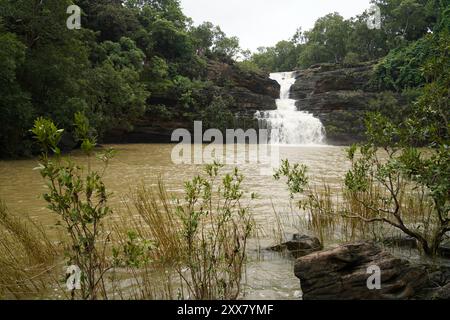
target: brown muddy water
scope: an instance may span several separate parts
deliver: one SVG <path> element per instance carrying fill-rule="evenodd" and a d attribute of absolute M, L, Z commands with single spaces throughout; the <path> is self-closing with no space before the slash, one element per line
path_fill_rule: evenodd
<path fill-rule="evenodd" d="M 274 207 L 279 215 L 289 220 L 289 216 L 294 214 L 290 206 L 289 195 L 283 181 L 275 181 L 271 175 L 262 175 L 259 164 L 248 163 L 237 165 L 245 176 L 244 189 L 250 192 L 256 192 L 259 196 L 251 205 L 259 227 L 261 231 L 258 240 L 252 239 L 249 251 L 249 261 L 246 272 L 245 299 L 297 299 L 300 294 L 300 284 L 293 272 L 294 262 L 276 253 L 257 249 L 270 247 L 276 242 L 273 230 L 276 223 L 276 219 L 273 211 Z M 103 147 L 112 147 L 119 151 L 116 157 L 112 160 L 104 179 L 109 192 L 113 193 L 110 203 L 117 215 L 124 208 L 123 197 L 139 184 L 153 185 L 161 175 L 169 192 L 177 194 L 183 192 L 183 183 L 202 171 L 203 165 L 177 165 L 172 162 L 171 155 L 174 145 L 162 144 L 127 144 L 123 145 L 107 145 Z M 32 169 L 37 166 L 37 159 L 0 162 L 0 198 L 4 200 L 11 211 L 20 214 L 28 215 L 46 227 L 50 234 L 56 234 L 56 216 L 46 208 L 44 200 L 40 196 L 47 189 L 38 171 Z M 309 168 L 309 174 L 314 184 L 328 183 L 332 188 L 340 188 L 343 176 L 349 167 L 343 147 L 323 146 L 310 147 L 306 146 L 280 146 L 280 159 L 289 159 L 291 163 L 305 163 Z M 79 152 L 70 155 L 76 161 L 85 161 Z M 293 233 L 297 231 L 293 227 L 286 230 Z M 230 170 L 233 166 L 227 165 L 224 170 Z"/>

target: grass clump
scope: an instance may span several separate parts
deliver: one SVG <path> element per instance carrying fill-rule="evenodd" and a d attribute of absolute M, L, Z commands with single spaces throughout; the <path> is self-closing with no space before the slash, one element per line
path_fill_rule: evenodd
<path fill-rule="evenodd" d="M 57 250 L 45 234 L 41 227 L 28 218 L 20 218 L 9 211 L 4 202 L 0 200 L 0 298 L 5 299 L 22 299 L 40 296 L 46 292 L 49 288 L 48 282 L 50 275 L 57 265 Z"/>
<path fill-rule="evenodd" d="M 134 193 L 132 211 L 137 212 L 137 217 L 132 215 L 136 234 L 140 240 L 147 239 L 151 245 L 144 250 L 137 250 L 139 258 L 132 258 L 147 266 L 151 266 L 155 270 L 162 270 L 178 279 L 176 294 L 171 283 L 166 286 L 177 298 L 201 300 L 224 299 L 235 299 L 240 296 L 242 277 L 247 256 L 247 242 L 254 229 L 254 220 L 248 206 L 241 204 L 245 194 L 241 185 L 244 178 L 237 169 L 220 177 L 219 172 L 222 166 L 215 163 L 206 166 L 204 175 L 199 175 L 184 184 L 185 197 L 180 199 L 169 196 L 161 180 L 157 188 L 149 189 L 143 186 Z M 130 243 L 122 241 L 122 248 Z M 125 254 L 125 262 L 130 256 Z M 119 250 L 125 253 L 131 251 Z"/>

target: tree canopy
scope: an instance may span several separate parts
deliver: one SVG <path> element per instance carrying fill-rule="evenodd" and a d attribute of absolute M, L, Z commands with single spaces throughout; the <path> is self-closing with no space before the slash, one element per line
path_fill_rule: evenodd
<path fill-rule="evenodd" d="M 307 31 L 298 30 L 289 41 L 281 41 L 273 47 L 263 48 L 249 58 L 249 62 L 263 70 L 272 72 L 277 71 L 289 71 L 298 68 L 305 68 L 318 63 L 339 63 L 350 64 L 358 62 L 380 59 L 394 49 L 401 49 L 420 39 L 437 28 L 442 14 L 448 6 L 445 1 L 431 0 L 372 0 L 372 3 L 380 7 L 381 19 L 381 29 L 369 28 L 367 21 L 370 14 L 370 10 L 347 20 L 337 13 L 331 13 L 317 20 L 313 28 Z"/>
<path fill-rule="evenodd" d="M 166 116 L 200 112 L 211 101 L 199 101 L 197 91 L 210 84 L 205 79 L 205 68 L 208 58 L 232 63 L 240 51 L 239 40 L 235 37 L 228 37 L 219 27 L 207 22 L 195 27 L 191 19 L 185 16 L 177 0 L 0 0 L 0 85 L 2 89 L 0 100 L 0 110 L 3 124 L 0 130 L 0 153 L 3 157 L 30 153 L 29 132 L 33 119 L 40 116 L 51 118 L 70 135 L 73 127 L 73 115 L 80 111 L 88 116 L 99 139 L 110 129 L 131 129 L 132 123 L 148 110 L 164 108 Z M 71 30 L 66 27 L 68 17 L 67 8 L 73 4 L 78 5 L 82 12 L 80 30 Z"/>

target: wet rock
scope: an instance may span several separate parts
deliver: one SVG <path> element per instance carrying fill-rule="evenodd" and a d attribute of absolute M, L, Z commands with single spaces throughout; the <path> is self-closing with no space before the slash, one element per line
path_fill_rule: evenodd
<path fill-rule="evenodd" d="M 427 273 L 427 284 L 421 292 L 417 296 L 418 299 L 428 300 L 441 299 L 450 299 L 450 267 L 446 265 L 444 261 L 440 261 L 437 265 L 435 260 L 430 263 L 423 263 L 422 266 L 426 269 Z"/>
<path fill-rule="evenodd" d="M 335 64 L 321 64 L 315 65 L 308 69 L 298 71 L 295 84 L 291 87 L 291 98 L 297 100 L 296 104 L 298 109 L 310 112 L 321 120 L 327 132 L 328 143 L 344 145 L 363 140 L 365 131 L 364 120 L 366 112 L 370 110 L 370 101 L 378 96 L 378 89 L 371 84 L 376 61 L 360 63 L 350 66 Z M 401 106 L 402 102 L 399 94 L 394 94 Z"/>
<path fill-rule="evenodd" d="M 448 240 L 443 242 L 442 242 L 438 250 L 439 255 L 446 258 L 450 258 L 450 240 Z"/>
<path fill-rule="evenodd" d="M 295 275 L 300 279 L 304 300 L 320 300 L 324 299 L 341 300 L 376 299 L 413 299 L 428 283 L 425 268 L 411 265 L 407 260 L 397 258 L 372 243 L 359 243 L 343 245 L 333 249 L 311 254 L 297 259 L 295 266 Z M 378 266 L 381 271 L 381 289 L 368 290 L 367 281 L 372 273 L 368 273 L 369 266 Z"/>
<path fill-rule="evenodd" d="M 436 289 L 431 293 L 430 298 L 430 299 L 435 300 L 450 300 L 450 283 L 449 283 L 444 286 Z"/>
<path fill-rule="evenodd" d="M 235 116 L 234 128 L 249 129 L 258 129 L 258 123 L 254 116 L 257 111 L 276 110 L 276 101 L 280 94 L 280 85 L 275 81 L 270 79 L 268 74 L 242 70 L 236 65 L 210 60 L 207 64 L 205 70 L 205 78 L 213 84 L 203 89 L 199 94 L 206 101 L 210 101 L 215 96 L 225 96 L 233 98 L 234 103 L 230 106 L 230 110 Z M 104 143 L 170 143 L 172 132 L 179 128 L 184 128 L 193 133 L 193 121 L 181 115 L 166 119 L 158 114 L 148 112 L 133 123 L 133 130 L 118 129 L 110 130 L 104 139 Z M 169 110 L 174 110 L 178 113 L 176 106 L 179 101 L 173 97 L 150 97 L 151 105 L 164 105 Z"/>
<path fill-rule="evenodd" d="M 278 100 L 280 92 L 280 85 L 275 81 L 269 78 L 268 74 L 249 71 L 244 71 L 234 64 L 228 64 L 212 60 L 209 60 L 207 66 L 207 79 L 221 86 L 231 85 L 231 86 L 244 88 L 256 94 L 267 96 Z"/>
<path fill-rule="evenodd" d="M 388 246 L 395 246 L 403 248 L 408 248 L 413 249 L 417 248 L 417 242 L 415 238 L 408 236 L 391 236 L 393 237 L 388 237 L 383 240 L 383 243 Z"/>
<path fill-rule="evenodd" d="M 288 251 L 293 257 L 298 258 L 312 253 L 324 249 L 319 239 L 305 235 L 295 234 L 291 240 L 282 244 L 269 248 L 273 251 L 281 252 Z"/>

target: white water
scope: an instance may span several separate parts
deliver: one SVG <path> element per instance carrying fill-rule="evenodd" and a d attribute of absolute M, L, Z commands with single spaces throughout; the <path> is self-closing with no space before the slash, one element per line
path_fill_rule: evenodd
<path fill-rule="evenodd" d="M 324 143 L 325 137 L 325 131 L 321 121 L 308 112 L 302 111 L 298 111 L 294 100 L 289 98 L 291 86 L 296 82 L 295 72 L 284 72 L 280 73 L 273 73 L 269 76 L 281 85 L 280 94 L 280 99 L 276 100 L 277 110 L 271 111 L 258 111 L 255 116 L 258 120 L 260 128 L 264 128 L 269 130 L 270 144 L 295 145 L 320 145 Z"/>

